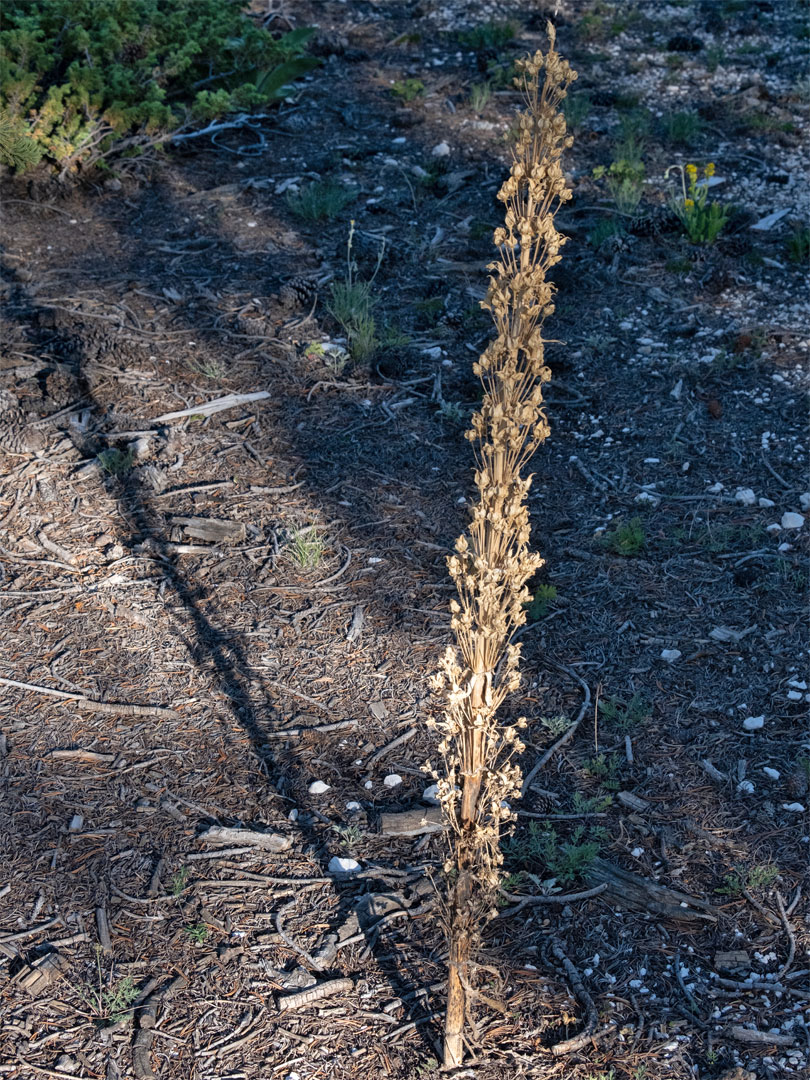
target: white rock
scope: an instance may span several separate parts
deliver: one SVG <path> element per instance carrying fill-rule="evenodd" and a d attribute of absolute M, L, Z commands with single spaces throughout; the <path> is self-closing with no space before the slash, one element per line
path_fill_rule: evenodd
<path fill-rule="evenodd" d="M 682 651 L 675 649 L 664 649 L 661 653 L 661 659 L 671 664 L 677 661 L 682 655 Z"/>
<path fill-rule="evenodd" d="M 770 779 L 774 780 L 778 780 L 781 774 L 778 770 L 768 767 L 763 767 L 763 771 L 766 776 Z"/>
<path fill-rule="evenodd" d="M 683 388 L 683 380 L 681 377 L 676 383 L 673 388 L 670 392 L 670 396 L 677 401 L 680 400 Z"/>
<path fill-rule="evenodd" d="M 735 500 L 745 506 L 751 506 L 755 504 L 757 500 L 757 498 L 753 490 L 749 488 L 743 488 L 739 487 L 735 492 L 734 496 Z"/>
<path fill-rule="evenodd" d="M 432 784 L 423 791 L 422 800 L 427 803 L 433 805 L 439 805 L 438 792 L 438 784 Z"/>
<path fill-rule="evenodd" d="M 792 803 L 782 804 L 782 808 L 788 811 L 793 812 L 801 813 L 805 812 L 805 807 L 802 803 L 794 802 Z"/>
<path fill-rule="evenodd" d="M 771 523 L 766 526 L 766 531 L 775 535 L 783 530 L 779 523 Z"/>
<path fill-rule="evenodd" d="M 290 810 L 288 816 L 288 820 L 295 822 L 299 819 L 299 811 L 296 807 Z"/>
<path fill-rule="evenodd" d="M 330 786 L 324 782 L 317 779 L 310 784 L 308 790 L 310 794 L 320 795 L 330 790 Z"/>
<path fill-rule="evenodd" d="M 745 794 L 753 794 L 755 789 L 753 782 L 749 780 L 743 780 L 738 784 L 736 789 L 738 793 Z"/>
<path fill-rule="evenodd" d="M 635 858 L 640 858 L 644 853 L 644 848 L 640 847 L 636 847 L 631 851 L 631 855 Z"/>
<path fill-rule="evenodd" d="M 764 727 L 765 720 L 764 715 L 754 717 L 747 717 L 743 722 L 743 729 L 750 732 L 759 730 Z"/>
<path fill-rule="evenodd" d="M 795 677 L 788 680 L 787 685 L 794 688 L 798 690 L 805 691 L 808 689 L 808 685 L 806 681 L 797 679 Z"/>
<path fill-rule="evenodd" d="M 716 482 L 707 488 L 707 493 L 715 494 L 719 494 L 726 488 L 721 482 Z"/>
<path fill-rule="evenodd" d="M 443 158 L 449 156 L 450 152 L 450 148 L 447 142 L 443 141 L 432 148 L 431 155 L 436 158 Z"/>
<path fill-rule="evenodd" d="M 388 774 L 383 781 L 384 785 L 388 788 L 394 788 L 398 786 L 402 783 L 402 777 L 397 774 Z"/>
<path fill-rule="evenodd" d="M 647 491 L 642 491 L 635 497 L 634 501 L 637 503 L 648 503 L 657 505 L 660 500 L 655 494 Z"/>
<path fill-rule="evenodd" d="M 804 492 L 800 497 L 800 504 L 802 511 L 810 511 L 810 492 Z"/>
<path fill-rule="evenodd" d="M 69 825 L 69 832 L 78 832 L 82 829 L 84 821 L 83 816 L 79 814 L 75 814 L 72 818 Z"/>
<path fill-rule="evenodd" d="M 758 500 L 758 505 L 762 508 L 771 508 L 776 505 L 774 501 L 764 497 L 760 497 Z"/>
<path fill-rule="evenodd" d="M 422 350 L 422 354 L 427 356 L 432 360 L 437 360 L 441 359 L 442 353 L 441 347 L 437 346 Z"/>
<path fill-rule="evenodd" d="M 373 786 L 373 784 L 371 780 L 369 780 L 365 782 L 364 786 L 367 790 L 371 790 Z"/>
<path fill-rule="evenodd" d="M 802 515 L 797 513 L 788 511 L 783 514 L 781 520 L 782 529 L 800 529 L 803 527 L 805 519 Z"/>
<path fill-rule="evenodd" d="M 793 547 L 793 545 L 787 542 L 782 542 L 777 549 L 778 552 L 783 553 L 790 551 Z"/>
<path fill-rule="evenodd" d="M 803 694 L 796 690 L 789 690 L 787 696 L 788 700 L 793 702 L 797 702 L 803 700 Z"/>
<path fill-rule="evenodd" d="M 356 873 L 360 868 L 360 864 L 353 858 L 333 856 L 330 860 L 328 867 L 329 873 Z"/>
<path fill-rule="evenodd" d="M 346 803 L 346 809 L 351 812 L 355 812 L 361 810 L 361 804 L 356 801 L 350 801 Z"/>

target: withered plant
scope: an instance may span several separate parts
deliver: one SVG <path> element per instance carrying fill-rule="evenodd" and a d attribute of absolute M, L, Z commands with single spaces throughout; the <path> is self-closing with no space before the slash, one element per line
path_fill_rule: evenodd
<path fill-rule="evenodd" d="M 518 732 L 526 722 L 499 723 L 498 711 L 507 695 L 519 686 L 520 645 L 511 643 L 513 632 L 525 622 L 525 605 L 531 598 L 525 583 L 544 563 L 529 547 L 530 532 L 526 499 L 532 478 L 522 473 L 533 453 L 550 432 L 543 409 L 542 385 L 551 378 L 544 360 L 543 322 L 553 311 L 553 287 L 545 275 L 559 260 L 564 238 L 554 227 L 554 213 L 570 196 L 560 164 L 562 151 L 572 144 L 560 106 L 576 74 L 555 50 L 555 30 L 549 23 L 549 50 L 517 62 L 517 84 L 525 98 L 510 174 L 497 196 L 505 205 L 505 224 L 493 234 L 499 257 L 490 266 L 490 285 L 482 306 L 491 313 L 497 333 L 473 368 L 485 388 L 483 402 L 467 435 L 475 450 L 477 495 L 468 532 L 459 538 L 447 563 L 459 596 L 450 603 L 456 646 L 448 648 L 435 681 L 447 703 L 439 728 L 444 771 L 433 771 L 451 837 L 451 852 L 446 867 L 451 883 L 448 914 L 449 954 L 448 996 L 444 1049 L 445 1067 L 459 1066 L 463 1055 L 463 1031 L 467 1010 L 479 996 L 471 985 L 471 959 L 482 926 L 491 913 L 502 857 L 499 844 L 501 826 L 513 817 L 507 800 L 520 794 L 521 771 L 513 759 L 523 748 Z"/>

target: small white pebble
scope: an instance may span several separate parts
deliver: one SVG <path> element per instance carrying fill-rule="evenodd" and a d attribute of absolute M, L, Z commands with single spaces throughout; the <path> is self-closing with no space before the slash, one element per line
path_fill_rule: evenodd
<path fill-rule="evenodd" d="M 635 858 L 640 858 L 644 853 L 644 848 L 640 847 L 637 847 L 632 850 L 631 855 Z"/>
<path fill-rule="evenodd" d="M 789 701 L 797 702 L 803 700 L 803 694 L 796 690 L 790 690 L 787 695 Z"/>
<path fill-rule="evenodd" d="M 438 792 L 438 784 L 432 784 L 423 791 L 422 796 L 422 800 L 427 803 L 435 805 L 439 805 Z"/>
<path fill-rule="evenodd" d="M 763 767 L 763 773 L 769 778 L 773 780 L 778 780 L 781 775 L 779 771 L 770 767 Z"/>
<path fill-rule="evenodd" d="M 358 802 L 353 800 L 346 803 L 346 809 L 351 812 L 355 812 L 361 810 L 361 804 Z"/>
<path fill-rule="evenodd" d="M 743 722 L 743 729 L 750 732 L 762 729 L 764 726 L 765 720 L 764 715 L 756 717 L 747 717 Z"/>
<path fill-rule="evenodd" d="M 316 780 L 310 784 L 308 790 L 310 794 L 323 794 L 329 790 L 331 786 L 320 780 Z"/>
<path fill-rule="evenodd" d="M 402 783 L 402 777 L 397 774 L 388 774 L 383 781 L 384 785 L 388 788 L 394 788 L 398 786 Z"/>
<path fill-rule="evenodd" d="M 802 510 L 806 512 L 810 510 L 810 492 L 804 492 L 800 497 L 800 506 Z"/>
<path fill-rule="evenodd" d="M 755 789 L 753 782 L 749 780 L 743 780 L 738 784 L 736 789 L 739 794 L 753 794 Z"/>
<path fill-rule="evenodd" d="M 757 500 L 756 496 L 753 490 L 749 488 L 737 488 L 734 495 L 735 500 L 745 506 L 751 506 L 755 504 Z"/>
<path fill-rule="evenodd" d="M 775 502 L 774 501 L 764 497 L 760 497 L 758 500 L 758 505 L 762 508 L 771 508 L 775 506 Z"/>
<path fill-rule="evenodd" d="M 785 553 L 793 549 L 793 545 L 787 542 L 782 542 L 777 549 L 780 553 Z"/>
<path fill-rule="evenodd" d="M 299 811 L 296 807 L 290 810 L 288 816 L 288 820 L 295 822 L 298 820 L 299 815 Z"/>
<path fill-rule="evenodd" d="M 782 804 L 782 808 L 788 811 L 792 812 L 801 813 L 805 812 L 805 806 L 797 801 L 792 803 Z"/>
<path fill-rule="evenodd" d="M 364 786 L 367 790 L 371 790 L 373 786 L 372 782 L 373 781 L 369 780 L 365 782 Z"/>
<path fill-rule="evenodd" d="M 431 151 L 431 155 L 436 158 L 443 158 L 449 156 L 450 152 L 450 148 L 446 141 L 442 141 L 442 142 L 433 147 Z"/>
<path fill-rule="evenodd" d="M 720 494 L 724 490 L 724 486 L 721 482 L 716 482 L 707 488 L 707 493 L 714 494 Z"/>
<path fill-rule="evenodd" d="M 360 869 L 360 865 L 356 860 L 351 858 L 334 856 L 330 861 L 328 865 L 328 869 L 330 873 L 353 873 Z"/>
<path fill-rule="evenodd" d="M 805 519 L 802 515 L 797 513 L 788 511 L 783 514 L 781 520 L 781 524 L 784 529 L 800 529 L 803 527 Z"/>
<path fill-rule="evenodd" d="M 677 661 L 682 655 L 681 651 L 676 649 L 663 649 L 660 655 L 664 661 L 671 664 Z"/>

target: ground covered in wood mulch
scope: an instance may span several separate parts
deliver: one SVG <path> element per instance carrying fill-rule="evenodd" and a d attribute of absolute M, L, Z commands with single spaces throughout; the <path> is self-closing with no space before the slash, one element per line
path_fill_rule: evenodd
<path fill-rule="evenodd" d="M 274 116 L 63 187 L 43 174 L 4 181 L 0 677 L 3 706 L 0 742 L 0 1076 L 295 1080 L 431 1076 L 436 1071 L 445 988 L 440 834 L 399 835 L 395 813 L 422 809 L 431 739 L 424 722 L 440 708 L 427 686 L 449 637 L 446 553 L 465 524 L 473 477 L 463 429 L 479 395 L 470 365 L 488 337 L 482 298 L 517 99 L 507 80 L 512 58 L 544 45 L 542 3 L 324 3 L 295 5 L 297 24 L 317 25 L 321 67 Z M 806 217 L 807 5 L 789 0 L 556 5 L 560 50 L 577 66 L 576 143 L 566 161 L 575 195 L 557 223 L 570 238 L 558 270 L 548 409 L 553 434 L 537 455 L 531 501 L 534 543 L 547 559 L 523 637 L 525 686 L 509 707 L 530 720 L 526 774 L 579 717 L 581 723 L 534 774 L 506 849 L 506 892 L 547 902 L 507 900 L 485 933 L 475 984 L 504 1011 L 476 1003 L 470 1020 L 470 1076 L 608 1080 L 805 1076 L 809 1050 L 807 594 L 806 267 L 797 230 Z M 717 165 L 711 196 L 737 208 L 715 245 L 692 247 L 668 209 L 671 164 Z M 345 337 L 330 311 L 331 282 L 344 280 L 350 220 L 359 276 L 373 280 L 376 351 L 345 361 Z M 621 213 L 593 168 L 612 164 L 628 131 L 640 140 L 646 173 L 640 205 Z M 296 213 L 296 194 L 318 179 L 341 185 L 347 205 L 320 221 Z M 211 414 L 201 407 L 227 395 L 253 395 Z M 514 18 L 514 32 L 468 31 Z M 360 864 L 354 873 L 335 872 L 335 857 Z M 563 1055 L 551 1047 L 589 1033 Z"/>

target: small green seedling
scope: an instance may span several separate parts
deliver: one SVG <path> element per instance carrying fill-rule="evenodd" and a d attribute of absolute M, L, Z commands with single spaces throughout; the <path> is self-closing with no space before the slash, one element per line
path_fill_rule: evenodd
<path fill-rule="evenodd" d="M 184 927 L 185 932 L 188 936 L 190 940 L 196 944 L 203 944 L 208 935 L 208 929 L 204 923 L 199 923 Z"/>
<path fill-rule="evenodd" d="M 548 613 L 551 606 L 557 597 L 557 590 L 555 586 L 549 584 L 541 583 L 535 590 L 532 599 L 526 606 L 527 617 L 530 622 L 535 622 L 545 617 Z"/>
<path fill-rule="evenodd" d="M 188 876 L 188 868 L 184 866 L 173 874 L 170 885 L 170 892 L 172 896 L 179 897 L 186 887 Z"/>
<path fill-rule="evenodd" d="M 425 90 L 425 85 L 421 79 L 415 78 L 407 78 L 409 79 L 395 81 L 391 87 L 391 93 L 396 97 L 406 102 L 410 102 L 423 95 Z"/>
<path fill-rule="evenodd" d="M 131 469 L 134 462 L 134 453 L 130 450 L 124 452 L 114 448 L 109 448 L 100 452 L 97 457 L 97 460 L 102 469 L 109 475 L 119 477 L 123 476 Z"/>
<path fill-rule="evenodd" d="M 618 523 L 615 529 L 605 534 L 601 542 L 617 555 L 628 556 L 638 555 L 644 548 L 646 543 L 646 536 L 641 518 L 637 516 L 628 521 Z"/>
<path fill-rule="evenodd" d="M 355 197 L 356 193 L 354 189 L 330 180 L 320 181 L 315 181 L 296 191 L 287 192 L 286 201 L 289 208 L 295 215 L 306 221 L 330 220 L 338 216 L 341 212 Z"/>
<path fill-rule="evenodd" d="M 299 569 L 306 570 L 317 568 L 320 563 L 324 553 L 325 547 L 324 541 L 314 526 L 309 526 L 293 532 L 290 536 L 288 544 L 290 557 Z"/>

